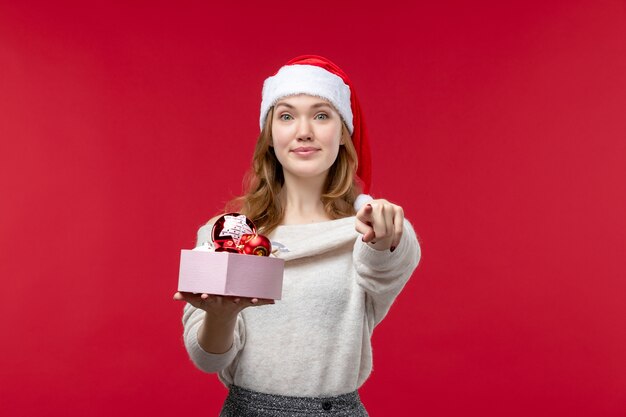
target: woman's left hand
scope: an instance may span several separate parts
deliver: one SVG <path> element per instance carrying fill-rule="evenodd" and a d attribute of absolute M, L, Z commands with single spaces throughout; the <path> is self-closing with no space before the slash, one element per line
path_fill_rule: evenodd
<path fill-rule="evenodd" d="M 375 249 L 380 250 L 385 250 L 389 249 L 393 252 L 399 243 L 402 235 L 404 215 L 402 207 L 383 199 L 377 199 L 372 201 L 360 208 L 356 215 L 356 231 L 363 235 L 362 240 Z"/>

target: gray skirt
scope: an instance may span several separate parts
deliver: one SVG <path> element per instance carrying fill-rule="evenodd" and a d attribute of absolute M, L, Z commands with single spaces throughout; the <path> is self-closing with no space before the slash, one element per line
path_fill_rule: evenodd
<path fill-rule="evenodd" d="M 357 391 L 333 397 L 297 397 L 267 394 L 249 390 L 234 385 L 230 385 L 229 392 L 219 417 L 299 417 L 308 416 L 367 417 L 368 415 L 361 401 Z"/>

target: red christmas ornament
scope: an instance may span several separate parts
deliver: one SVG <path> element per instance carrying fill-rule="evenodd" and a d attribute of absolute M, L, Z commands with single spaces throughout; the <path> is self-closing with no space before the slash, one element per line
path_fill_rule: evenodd
<path fill-rule="evenodd" d="M 233 240 L 223 240 L 225 241 L 220 241 L 215 243 L 215 251 L 218 252 L 224 252 L 239 253 L 239 250 L 235 244 Z"/>
<path fill-rule="evenodd" d="M 269 256 L 271 252 L 271 244 L 270 240 L 266 237 L 262 235 L 255 235 L 250 238 L 246 242 L 243 247 L 243 252 L 241 253 L 261 256 Z"/>
<path fill-rule="evenodd" d="M 269 256 L 271 252 L 271 244 L 268 238 L 262 235 L 256 234 L 256 228 L 253 222 L 244 215 L 237 213 L 228 213 L 218 218 L 212 229 L 212 238 L 216 252 L 226 252 L 255 255 L 260 256 Z"/>
<path fill-rule="evenodd" d="M 245 216 L 238 213 L 227 213 L 219 218 L 212 227 L 212 239 L 215 245 L 216 251 L 221 248 L 230 249 L 236 249 L 240 246 L 242 236 L 246 234 L 256 234 L 256 228 L 251 220 L 247 219 Z"/>

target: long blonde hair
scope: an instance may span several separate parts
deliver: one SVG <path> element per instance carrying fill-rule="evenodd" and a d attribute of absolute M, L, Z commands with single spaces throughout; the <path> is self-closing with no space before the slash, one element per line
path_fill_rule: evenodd
<path fill-rule="evenodd" d="M 284 179 L 282 167 L 275 155 L 271 142 L 272 121 L 274 108 L 272 107 L 269 111 L 263 128 L 257 141 L 251 167 L 244 179 L 245 194 L 230 201 L 226 206 L 226 212 L 236 211 L 245 215 L 255 223 L 259 232 L 268 235 L 283 221 L 284 209 L 279 195 L 284 183 Z M 329 170 L 323 190 L 321 199 L 327 214 L 331 219 L 336 219 L 355 215 L 354 202 L 360 192 L 360 188 L 355 180 L 355 176 L 358 162 L 356 152 L 346 125 L 342 122 L 342 141 L 337 158 Z"/>

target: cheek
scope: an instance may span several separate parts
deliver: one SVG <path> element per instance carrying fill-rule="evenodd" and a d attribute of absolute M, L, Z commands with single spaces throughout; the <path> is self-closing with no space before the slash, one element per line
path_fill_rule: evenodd
<path fill-rule="evenodd" d="M 326 138 L 327 138 L 326 142 L 328 146 L 338 151 L 340 144 L 341 146 L 342 133 L 341 128 L 338 129 L 336 128 L 331 131 L 327 132 Z"/>
<path fill-rule="evenodd" d="M 275 152 L 277 156 L 287 153 L 288 147 L 288 141 L 281 140 L 283 139 L 279 137 L 274 137 L 273 140 L 273 144 L 274 152 Z"/>
<path fill-rule="evenodd" d="M 286 146 L 289 142 L 291 136 L 288 130 L 284 128 L 278 128 L 272 127 L 272 142 L 275 147 L 282 147 Z"/>

